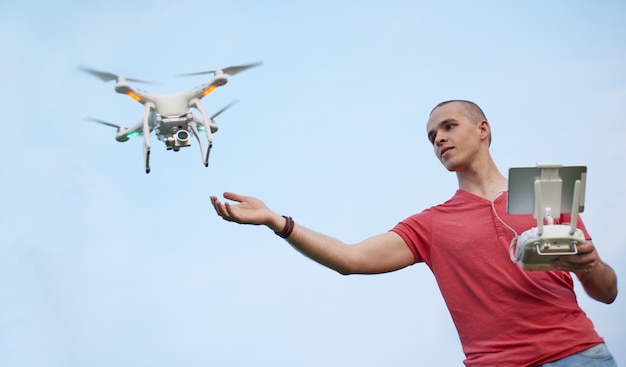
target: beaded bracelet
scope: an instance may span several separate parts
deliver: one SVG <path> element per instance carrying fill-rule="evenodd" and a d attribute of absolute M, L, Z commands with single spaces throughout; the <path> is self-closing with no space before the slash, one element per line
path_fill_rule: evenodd
<path fill-rule="evenodd" d="M 282 216 L 286 219 L 286 223 L 282 231 L 278 232 L 273 232 L 280 237 L 285 239 L 289 237 L 294 229 L 295 223 L 291 216 Z"/>

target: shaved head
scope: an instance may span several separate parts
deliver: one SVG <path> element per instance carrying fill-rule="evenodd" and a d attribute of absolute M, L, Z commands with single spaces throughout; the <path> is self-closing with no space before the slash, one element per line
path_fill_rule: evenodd
<path fill-rule="evenodd" d="M 455 103 L 460 104 L 462 108 L 461 111 L 470 121 L 476 124 L 480 123 L 482 121 L 488 121 L 483 111 L 476 103 L 466 100 L 454 99 L 456 100 L 450 100 L 444 101 L 438 104 L 431 110 L 430 115 L 438 108 L 451 103 Z M 492 135 L 490 131 L 489 140 L 489 144 L 491 144 Z"/>
<path fill-rule="evenodd" d="M 486 116 L 482 110 L 478 105 L 473 102 L 466 100 L 449 100 L 440 103 L 434 107 L 431 111 L 431 115 L 434 110 L 440 107 L 450 103 L 458 103 L 462 104 L 464 114 L 473 122 L 477 123 L 483 120 L 487 120 Z"/>

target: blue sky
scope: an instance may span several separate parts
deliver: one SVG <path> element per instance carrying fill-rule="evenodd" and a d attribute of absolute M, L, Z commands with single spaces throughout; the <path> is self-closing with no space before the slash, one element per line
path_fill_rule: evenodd
<path fill-rule="evenodd" d="M 1 103 L 5 135 L 0 155 L 2 211 L 0 253 L 0 366 L 54 366 L 369 366 L 460 365 L 463 357 L 456 333 L 431 274 L 423 263 L 388 275 L 343 277 L 306 259 L 266 229 L 226 223 L 214 215 L 208 196 L 228 191 L 259 196 L 275 210 L 293 216 L 297 222 L 351 243 L 387 230 L 403 218 L 451 197 L 457 180 L 438 163 L 426 139 L 425 124 L 430 109 L 440 101 L 459 97 L 480 103 L 493 127 L 492 151 L 500 170 L 547 161 L 589 166 L 584 220 L 603 258 L 615 268 L 621 283 L 626 272 L 626 241 L 623 236 L 626 135 L 626 4 L 618 1 L 433 2 L 401 1 L 184 1 L 30 2 L 6 0 L 0 3 Z M 209 115 L 236 98 L 241 102 L 220 116 L 209 168 L 203 166 L 196 145 L 174 154 L 154 140 L 151 174 L 143 173 L 141 140 L 117 143 L 112 129 L 83 120 L 87 116 L 129 125 L 141 118 L 142 106 L 76 68 L 82 65 L 161 83 L 148 89 L 158 92 L 175 92 L 208 81 L 208 77 L 175 78 L 171 75 L 260 61 L 265 65 L 238 75 L 202 101 Z M 577 285 L 580 302 L 621 364 L 626 364 L 624 297 L 607 306 L 590 300 Z"/>

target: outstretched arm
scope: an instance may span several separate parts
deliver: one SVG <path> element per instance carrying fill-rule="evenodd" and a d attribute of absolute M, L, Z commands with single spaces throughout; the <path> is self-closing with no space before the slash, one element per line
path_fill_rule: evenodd
<path fill-rule="evenodd" d="M 597 251 L 594 245 L 591 241 L 587 241 L 578 247 L 578 254 L 575 255 L 561 256 L 559 260 L 552 263 L 553 267 L 560 270 L 570 271 L 576 274 L 587 294 L 595 300 L 609 304 L 613 302 L 617 296 L 618 291 L 616 274 L 610 266 L 601 260 Z"/>
<path fill-rule="evenodd" d="M 285 239 L 296 249 L 309 258 L 344 275 L 351 274 L 372 274 L 389 272 L 403 268 L 414 263 L 414 258 L 412 253 L 401 237 L 395 233 L 389 232 L 372 237 L 356 244 L 350 245 L 297 224 L 295 224 L 292 233 Z M 226 192 L 224 198 L 237 203 L 232 205 L 229 201 L 221 202 L 215 195 L 210 198 L 218 215 L 226 220 L 242 224 L 264 225 L 278 233 L 282 231 L 286 224 L 285 218 L 269 209 L 261 200 L 253 197 Z"/>

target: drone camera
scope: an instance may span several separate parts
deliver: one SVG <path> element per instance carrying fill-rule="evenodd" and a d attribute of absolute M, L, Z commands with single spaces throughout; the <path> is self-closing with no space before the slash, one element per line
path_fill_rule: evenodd
<path fill-rule="evenodd" d="M 190 135 L 188 131 L 186 130 L 179 130 L 175 135 L 178 143 L 183 144 L 189 145 L 190 144 L 186 144 L 190 139 Z"/>
<path fill-rule="evenodd" d="M 167 150 L 171 150 L 178 151 L 182 147 L 186 147 L 191 145 L 191 137 L 190 132 L 184 129 L 180 129 L 174 134 L 164 139 L 166 146 Z"/>
<path fill-rule="evenodd" d="M 182 129 L 178 131 L 177 131 L 175 135 L 174 136 L 174 145 L 173 150 L 177 151 L 182 147 L 186 147 L 191 145 L 191 141 L 189 132 L 186 130 Z"/>

